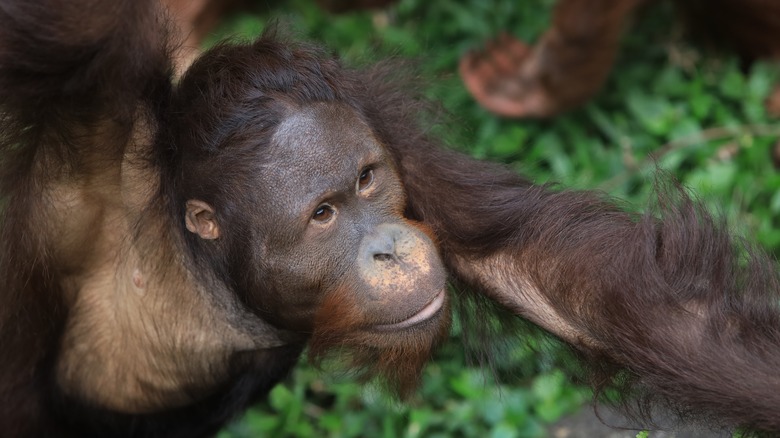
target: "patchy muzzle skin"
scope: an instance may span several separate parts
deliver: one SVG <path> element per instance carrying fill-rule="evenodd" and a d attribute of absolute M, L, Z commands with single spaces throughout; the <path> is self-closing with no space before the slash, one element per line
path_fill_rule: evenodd
<path fill-rule="evenodd" d="M 450 309 L 446 286 L 447 275 L 435 244 L 425 227 L 413 222 L 401 221 L 380 224 L 364 235 L 359 244 L 355 270 L 357 284 L 340 288 L 325 297 L 316 315 L 313 334 L 309 346 L 309 357 L 318 364 L 331 352 L 336 351 L 349 358 L 347 365 L 362 378 L 376 377 L 398 396 L 407 397 L 419 384 L 425 364 L 430 360 L 433 351 L 448 334 L 450 323 Z"/>
<path fill-rule="evenodd" d="M 431 318 L 442 308 L 446 297 L 446 272 L 433 242 L 424 232 L 411 225 L 392 223 L 385 223 L 379 225 L 362 239 L 358 253 L 357 265 L 361 280 L 368 286 L 362 289 L 367 295 L 364 308 L 368 322 L 375 323 L 373 329 L 389 331 L 406 329 Z"/>

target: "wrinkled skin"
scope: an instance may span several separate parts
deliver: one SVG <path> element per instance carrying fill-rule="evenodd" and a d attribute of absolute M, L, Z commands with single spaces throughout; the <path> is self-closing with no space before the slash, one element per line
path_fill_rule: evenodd
<path fill-rule="evenodd" d="M 283 327 L 311 331 L 313 314 L 325 295 L 341 288 L 353 290 L 358 296 L 366 327 L 398 323 L 412 317 L 444 292 L 446 275 L 433 243 L 426 234 L 403 219 L 405 197 L 401 183 L 390 157 L 366 124 L 349 108 L 332 104 L 317 104 L 295 111 L 283 121 L 273 137 L 271 150 L 266 152 L 251 183 L 256 189 L 250 193 L 258 210 L 252 214 L 255 230 L 262 230 L 253 243 L 255 263 L 264 267 L 262 283 L 268 287 L 255 304 Z"/>

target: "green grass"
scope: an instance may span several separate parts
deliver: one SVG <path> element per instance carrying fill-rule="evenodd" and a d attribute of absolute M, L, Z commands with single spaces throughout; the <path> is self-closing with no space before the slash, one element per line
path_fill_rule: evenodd
<path fill-rule="evenodd" d="M 498 119 L 476 105 L 461 86 L 456 71 L 459 56 L 504 29 L 531 41 L 548 25 L 553 0 L 403 0 L 386 12 L 328 16 L 308 0 L 267 3 L 255 14 L 243 13 L 227 20 L 219 35 L 256 36 L 271 17 L 278 19 L 282 27 L 291 26 L 303 38 L 320 41 L 351 62 L 361 63 L 389 56 L 412 58 L 420 61 L 430 96 L 451 113 L 453 146 L 481 158 L 502 161 L 539 182 L 557 182 L 565 186 L 602 190 L 624 199 L 639 210 L 649 201 L 656 167 L 660 167 L 702 197 L 710 207 L 726 215 L 736 232 L 758 242 L 775 255 L 780 254 L 780 175 L 771 167 L 770 150 L 780 133 L 780 127 L 765 114 L 763 103 L 778 74 L 769 64 L 758 64 L 743 73 L 735 56 L 702 54 L 679 38 L 670 12 L 661 8 L 642 18 L 626 39 L 617 66 L 602 93 L 585 107 L 550 121 L 515 121 Z M 286 384 L 275 387 L 268 400 L 225 429 L 219 437 L 282 436 L 317 437 L 328 436 L 525 437 L 546 436 L 546 425 L 581 406 L 589 397 L 588 392 L 571 383 L 561 364 L 561 348 L 545 337 L 533 336 L 511 352 L 511 366 L 498 373 L 511 377 L 497 384 L 490 373 L 468 365 L 457 330 L 425 373 L 423 386 L 415 398 L 404 405 L 388 399 L 374 388 L 360 386 L 347 377 L 316 370 L 302 362 Z"/>

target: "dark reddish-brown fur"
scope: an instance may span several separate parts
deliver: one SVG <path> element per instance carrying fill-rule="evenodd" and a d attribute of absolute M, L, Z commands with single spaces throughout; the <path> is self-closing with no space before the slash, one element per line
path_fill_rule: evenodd
<path fill-rule="evenodd" d="M 152 133 L 156 137 L 143 161 L 159 178 L 159 190 L 137 215 L 135 239 L 160 273 L 167 274 L 173 258 L 142 232 L 156 227 L 204 284 L 229 284 L 244 306 L 262 309 L 264 303 L 246 289 L 257 283 L 240 240 L 251 237 L 239 195 L 259 151 L 280 121 L 280 105 L 338 101 L 357 112 L 391 154 L 407 193 L 406 216 L 433 231 L 452 279 L 544 327 L 571 344 L 596 370 L 595 387 L 618 382 L 627 395 L 636 395 L 627 384 L 682 411 L 713 419 L 713 425 L 769 432 L 780 432 L 780 317 L 777 266 L 759 250 L 729 234 L 727 226 L 675 187 L 659 187 L 659 205 L 645 214 L 627 213 L 619 203 L 599 194 L 534 185 L 500 164 L 482 162 L 446 149 L 425 132 L 424 103 L 415 97 L 414 85 L 387 64 L 353 71 L 315 47 L 265 36 L 253 44 L 220 45 L 196 62 L 177 87 L 172 86 L 167 50 L 152 8 L 142 1 L 72 3 L 9 1 L 0 2 L 0 184 L 3 200 L 0 257 L 0 346 L 0 430 L 11 436 L 207 436 L 268 391 L 293 366 L 307 336 L 234 364 L 228 380 L 209 388 L 182 387 L 181 392 L 208 393 L 190 404 L 143 414 L 112 412 L 62 394 L 55 380 L 54 368 L 69 307 L 61 282 L 66 274 L 53 249 L 58 241 L 47 215 L 52 200 L 43 195 L 46 184 L 89 177 L 96 167 L 118 168 L 125 150 Z M 419 367 L 399 367 L 398 363 L 422 364 L 446 326 L 400 340 L 398 349 L 374 349 L 396 335 L 350 338 L 362 319 L 346 286 L 327 296 L 314 317 L 312 355 L 316 361 L 333 349 L 348 348 L 354 366 L 376 368 L 404 394 L 420 379 Z M 190 194 L 205 197 L 225 211 L 224 221 L 244 233 L 210 248 L 184 231 L 182 202 Z M 108 142 L 87 145 L 82 141 L 110 119 Z M 215 168 L 222 171 L 207 180 L 192 177 Z M 122 8 L 113 15 L 100 8 Z"/>
<path fill-rule="evenodd" d="M 383 383 L 389 391 L 403 398 L 411 395 L 417 387 L 422 376 L 423 365 L 432 359 L 431 352 L 446 335 L 448 326 L 440 326 L 439 331 L 432 334 L 421 330 L 406 337 L 403 344 L 391 349 L 381 348 L 381 338 L 390 334 L 375 333 L 376 340 L 366 336 L 354 336 L 355 328 L 363 322 L 361 316 L 350 311 L 357 307 L 349 304 L 355 297 L 346 289 L 329 296 L 324 302 L 315 317 L 315 329 L 310 340 L 308 354 L 313 363 L 322 364 L 325 359 L 333 356 L 335 351 L 344 356 L 341 360 L 348 361 L 349 368 L 359 370 L 357 377 L 364 380 L 377 375 L 382 376 Z M 448 307 L 441 311 L 449 312 Z"/>

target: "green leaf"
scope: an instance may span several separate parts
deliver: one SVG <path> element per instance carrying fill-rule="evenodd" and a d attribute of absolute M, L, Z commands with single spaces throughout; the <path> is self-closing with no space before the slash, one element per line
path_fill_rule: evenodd
<path fill-rule="evenodd" d="M 651 96 L 634 90 L 627 98 L 628 107 L 647 130 L 656 135 L 664 135 L 669 131 L 674 115 L 674 110 L 667 99 L 659 96 Z"/>
<path fill-rule="evenodd" d="M 276 385 L 271 391 L 268 397 L 269 403 L 274 409 L 281 411 L 285 410 L 294 400 L 294 397 L 291 391 L 284 385 Z"/>
<path fill-rule="evenodd" d="M 733 68 L 726 72 L 720 83 L 720 89 L 724 96 L 734 99 L 739 100 L 743 99 L 746 94 L 746 85 L 744 76 L 735 68 Z"/>
<path fill-rule="evenodd" d="M 565 379 L 564 375 L 559 371 L 554 371 L 554 372 L 538 376 L 534 381 L 532 385 L 532 391 L 535 397 L 545 401 L 552 401 L 557 399 L 561 395 Z"/>
<path fill-rule="evenodd" d="M 514 438 L 519 436 L 518 432 L 515 427 L 509 424 L 501 423 L 492 430 L 490 434 L 490 438 Z"/>

